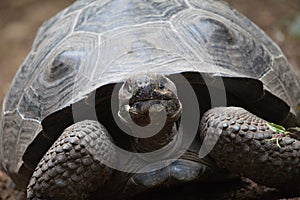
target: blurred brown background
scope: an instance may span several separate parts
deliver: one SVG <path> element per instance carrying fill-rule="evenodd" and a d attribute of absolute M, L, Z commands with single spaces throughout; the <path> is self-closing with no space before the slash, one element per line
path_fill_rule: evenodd
<path fill-rule="evenodd" d="M 0 105 L 2 105 L 3 98 L 15 73 L 19 66 L 23 61 L 30 49 L 37 30 L 41 23 L 60 10 L 73 2 L 73 0 L 1 0 L 0 3 Z M 300 76 L 300 0 L 227 0 L 230 4 L 253 21 L 264 30 L 266 31 L 269 36 L 275 40 L 282 49 L 290 62 L 294 67 L 299 78 Z M 13 186 L 7 177 L 0 172 L 0 199 L 21 199 L 22 195 L 14 190 Z"/>

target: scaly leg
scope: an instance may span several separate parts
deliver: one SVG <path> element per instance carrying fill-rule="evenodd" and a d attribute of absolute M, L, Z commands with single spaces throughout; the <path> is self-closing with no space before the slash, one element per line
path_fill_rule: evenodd
<path fill-rule="evenodd" d="M 90 193 L 103 187 L 112 174 L 113 170 L 105 165 L 104 162 L 113 166 L 116 161 L 115 150 L 112 145 L 110 136 L 107 131 L 99 122 L 86 120 L 76 123 L 65 130 L 43 157 L 36 168 L 27 187 L 27 199 L 87 199 Z"/>
<path fill-rule="evenodd" d="M 211 139 L 207 141 L 213 142 L 217 140 L 217 142 L 210 154 L 220 166 L 225 168 L 236 174 L 250 178 L 258 183 L 284 190 L 291 190 L 300 191 L 300 141 L 288 134 L 282 134 L 278 139 L 278 133 L 275 132 L 268 126 L 266 121 L 256 116 L 241 108 L 233 107 L 221 107 L 209 110 L 203 117 L 201 123 L 201 133 L 202 137 L 206 135 Z M 210 145 L 209 142 L 205 144 Z"/>

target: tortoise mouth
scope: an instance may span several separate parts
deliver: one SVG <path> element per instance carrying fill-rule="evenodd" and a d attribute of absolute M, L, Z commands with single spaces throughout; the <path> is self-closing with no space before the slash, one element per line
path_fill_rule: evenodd
<path fill-rule="evenodd" d="M 169 91 L 164 91 L 154 90 L 154 91 L 150 93 L 146 93 L 138 92 L 129 99 L 129 106 L 132 106 L 137 103 L 142 102 L 160 101 L 176 100 L 177 98 L 175 94 L 173 92 Z"/>

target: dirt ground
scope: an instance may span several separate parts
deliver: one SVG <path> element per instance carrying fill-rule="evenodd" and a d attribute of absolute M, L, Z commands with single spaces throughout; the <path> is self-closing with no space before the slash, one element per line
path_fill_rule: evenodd
<path fill-rule="evenodd" d="M 43 21 L 51 16 L 55 13 L 73 2 L 72 0 L 1 0 L 0 3 L 0 105 L 2 105 L 3 98 L 16 71 L 26 56 L 30 49 L 37 29 Z M 231 5 L 251 19 L 278 43 L 294 68 L 296 73 L 300 78 L 300 0 L 228 0 Z M 294 194 L 283 194 L 271 189 L 256 185 L 248 180 L 244 180 L 241 185 L 225 195 L 218 196 L 209 196 L 207 199 L 226 197 L 226 198 L 248 198 L 253 199 L 257 198 L 280 199 L 291 198 Z M 15 189 L 14 185 L 6 175 L 0 172 L 0 200 L 5 199 L 25 199 L 24 194 Z M 172 198 L 179 199 L 186 197 L 189 199 L 200 199 L 198 198 L 188 197 L 192 190 L 186 190 L 180 189 L 181 198 L 177 198 L 174 194 Z M 299 16 L 299 23 L 296 25 L 293 24 Z M 166 198 L 170 197 L 171 193 L 166 193 Z M 152 198 L 151 194 L 148 198 Z M 157 198 L 154 194 L 153 198 Z"/>

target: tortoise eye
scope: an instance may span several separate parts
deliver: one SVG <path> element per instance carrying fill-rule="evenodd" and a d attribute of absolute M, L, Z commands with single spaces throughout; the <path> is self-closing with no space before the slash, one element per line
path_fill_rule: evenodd
<path fill-rule="evenodd" d="M 131 93 L 132 92 L 132 88 L 130 84 L 127 82 L 124 84 L 124 88 L 127 92 Z"/>
<path fill-rule="evenodd" d="M 158 88 L 160 89 L 164 89 L 165 87 L 165 85 L 163 84 L 159 84 Z"/>
<path fill-rule="evenodd" d="M 158 86 L 159 89 L 165 89 L 167 85 L 168 84 L 166 80 L 162 79 L 164 80 L 160 80 Z"/>

